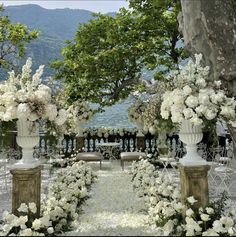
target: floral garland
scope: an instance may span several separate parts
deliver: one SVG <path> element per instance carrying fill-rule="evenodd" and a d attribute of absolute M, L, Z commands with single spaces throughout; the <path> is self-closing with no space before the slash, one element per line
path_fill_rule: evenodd
<path fill-rule="evenodd" d="M 145 160 L 141 160 L 140 162 L 135 162 L 131 171 L 134 188 L 139 196 L 144 196 L 145 198 L 148 209 L 149 220 L 149 224 L 158 228 L 164 236 L 172 235 L 173 236 L 235 236 L 236 232 L 236 223 L 235 218 L 231 212 L 225 210 L 226 206 L 226 198 L 224 194 L 218 201 L 209 204 L 209 206 L 205 208 L 194 209 L 193 206 L 196 201 L 193 196 L 188 198 L 186 203 L 182 205 L 179 189 L 172 178 L 169 178 L 169 176 L 154 172 L 153 173 L 153 177 L 150 176 L 154 167 Z M 150 185 L 145 188 L 145 184 L 151 180 Z"/>
<path fill-rule="evenodd" d="M 226 92 L 220 88 L 222 83 L 219 81 L 210 82 L 208 78 L 209 72 L 209 66 L 203 67 L 200 64 L 202 58 L 201 54 L 195 54 L 195 63 L 191 59 L 186 66 L 180 67 L 180 71 L 176 72 L 173 80 L 175 89 L 165 92 L 163 96 L 163 101 L 161 105 L 161 116 L 165 119 L 171 118 L 172 122 L 179 124 L 184 119 L 190 120 L 195 125 L 199 125 L 212 121 L 215 123 L 217 119 L 228 121 L 232 126 L 236 127 L 236 116 L 235 111 L 236 103 L 235 98 L 227 97 Z"/>
<path fill-rule="evenodd" d="M 101 127 L 97 128 L 85 128 L 83 131 L 84 136 L 87 137 L 88 135 L 93 136 L 97 134 L 99 137 L 103 137 L 107 138 L 110 135 L 118 135 L 122 137 L 127 134 L 131 134 L 135 135 L 137 132 L 138 131 L 137 128 L 112 128 L 104 127 Z"/>
<path fill-rule="evenodd" d="M 40 218 L 33 218 L 33 217 L 37 211 L 35 203 L 30 203 L 27 205 L 23 202 L 17 210 L 22 214 L 18 217 L 6 211 L 3 214 L 3 218 L 4 224 L 0 233 L 0 235 L 32 236 L 55 236 L 55 235 L 69 230 L 77 225 L 76 220 L 79 217 L 76 211 L 78 207 L 88 196 L 88 189 L 95 180 L 96 177 L 89 166 L 85 162 L 81 161 L 60 171 L 49 188 L 48 194 L 43 196 L 41 202 L 41 213 Z"/>

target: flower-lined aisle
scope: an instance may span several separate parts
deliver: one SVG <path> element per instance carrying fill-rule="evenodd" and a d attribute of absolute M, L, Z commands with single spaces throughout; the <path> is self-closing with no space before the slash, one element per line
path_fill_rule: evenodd
<path fill-rule="evenodd" d="M 121 170 L 120 164 L 117 160 L 103 164 L 103 169 L 97 172 L 98 180 L 92 187 L 91 192 L 91 196 L 82 207 L 83 209 L 78 219 L 79 226 L 76 231 L 68 233 L 67 235 L 76 236 L 93 236 L 97 235 L 104 236 L 139 236 L 156 235 L 157 233 L 146 225 L 147 215 L 144 210 L 145 208 L 145 204 L 143 200 L 138 198 L 133 190 L 131 182 L 131 177 L 127 171 L 123 172 Z"/>
<path fill-rule="evenodd" d="M 38 212 L 37 207 L 35 203 L 21 203 L 20 207 L 16 210 L 21 214 L 17 216 L 8 211 L 3 211 L 3 221 L 0 226 L 0 236 L 12 235 L 17 236 L 48 236 L 57 235 L 72 229 L 77 224 L 76 220 L 78 216 L 77 211 L 78 208 L 89 195 L 88 190 L 93 182 L 95 181 L 96 177 L 90 167 L 83 161 L 79 161 L 71 166 L 68 166 L 64 169 L 59 171 L 53 179 L 48 188 L 47 194 L 41 195 L 41 212 Z"/>

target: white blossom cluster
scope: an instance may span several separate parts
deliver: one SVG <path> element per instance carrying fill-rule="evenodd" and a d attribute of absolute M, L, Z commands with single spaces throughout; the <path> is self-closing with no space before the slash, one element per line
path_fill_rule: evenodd
<path fill-rule="evenodd" d="M 88 121 L 92 118 L 93 112 L 93 111 L 89 106 L 87 102 L 83 101 L 76 101 L 71 105 L 69 106 L 68 111 L 70 114 L 70 116 L 73 120 L 74 118 L 74 123 L 77 123 L 79 121 Z"/>
<path fill-rule="evenodd" d="M 83 131 L 84 136 L 87 137 L 88 135 L 93 136 L 97 135 L 99 137 L 103 137 L 107 138 L 110 135 L 118 135 L 122 137 L 126 134 L 130 134 L 135 135 L 137 132 L 138 131 L 137 128 L 112 128 L 104 127 L 101 127 L 97 128 L 85 128 Z"/>
<path fill-rule="evenodd" d="M 235 111 L 236 103 L 235 98 L 227 97 L 226 92 L 220 88 L 221 86 L 221 81 L 216 81 L 212 82 L 208 80 L 209 66 L 203 67 L 200 64 L 202 57 L 201 53 L 195 56 L 195 63 L 191 59 L 186 66 L 180 68 L 180 71 L 175 74 L 174 79 L 174 85 L 175 89 L 165 92 L 163 96 L 163 101 L 161 105 L 161 116 L 165 119 L 171 118 L 172 122 L 179 124 L 184 119 L 190 120 L 195 125 L 199 125 L 203 124 L 205 120 L 212 120 L 221 119 L 230 122 L 236 128 L 236 118 Z"/>
<path fill-rule="evenodd" d="M 131 122 L 135 123 L 139 126 L 143 126 L 143 114 L 145 110 L 146 106 L 146 102 L 142 101 L 144 100 L 138 99 L 137 99 L 133 105 L 129 107 L 128 112 L 128 118 Z"/>
<path fill-rule="evenodd" d="M 155 181 L 158 176 L 159 175 L 154 166 L 147 160 L 142 159 L 140 162 L 134 162 L 132 165 L 131 174 L 132 172 L 132 183 L 133 187 L 136 191 L 137 195 L 140 197 L 144 197 L 148 195 L 150 187 L 154 186 L 155 185 Z"/>
<path fill-rule="evenodd" d="M 234 236 L 236 233 L 236 222 L 231 213 L 224 210 L 220 210 L 214 209 L 212 204 L 205 208 L 200 207 L 199 209 L 194 208 L 194 203 L 197 202 L 192 196 L 186 199 L 186 204 L 182 204 L 179 189 L 170 175 L 157 174 L 153 171 L 153 178 L 150 177 L 152 166 L 145 160 L 133 164 L 132 172 L 134 185 L 135 189 L 139 192 L 144 192 L 141 190 L 145 189 L 145 199 L 147 203 L 149 218 L 149 224 L 153 225 L 161 230 L 164 236 Z M 151 180 L 149 186 L 145 188 L 145 181 Z"/>
<path fill-rule="evenodd" d="M 85 162 L 81 161 L 71 166 L 69 166 L 61 171 L 54 180 L 52 184 L 49 188 L 48 194 L 43 196 L 41 202 L 41 218 L 32 218 L 31 214 L 35 214 L 37 211 L 35 203 L 29 203 L 29 205 L 22 203 L 18 210 L 23 214 L 18 217 L 15 215 L 5 211 L 3 217 L 4 224 L 0 235 L 31 236 L 53 236 L 58 233 L 68 230 L 74 225 L 77 225 L 76 221 L 78 217 L 76 210 L 81 203 L 88 195 L 88 189 L 95 180 L 95 176 L 89 166 Z"/>
<path fill-rule="evenodd" d="M 9 75 L 9 79 L 2 84 L 0 84 L 0 120 L 6 121 L 10 121 L 16 119 L 26 119 L 30 121 L 36 121 L 40 119 L 45 119 L 50 121 L 54 121 L 58 126 L 62 125 L 66 121 L 67 117 L 67 111 L 64 109 L 59 109 L 53 98 L 51 88 L 41 83 L 41 78 L 43 71 L 44 66 L 42 64 L 31 78 L 31 73 L 32 59 L 28 58 L 25 65 L 22 67 L 22 71 L 21 75 L 16 76 L 13 70 Z"/>

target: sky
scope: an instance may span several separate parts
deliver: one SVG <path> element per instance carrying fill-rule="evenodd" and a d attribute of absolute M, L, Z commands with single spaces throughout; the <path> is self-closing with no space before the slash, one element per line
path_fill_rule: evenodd
<path fill-rule="evenodd" d="M 24 1 L 16 0 L 10 0 L 4 1 L 0 0 L 0 2 L 4 4 L 4 6 L 15 5 L 36 4 L 41 6 L 44 8 L 49 9 L 64 8 L 79 9 L 83 9 L 95 12 L 103 12 L 101 13 L 113 12 L 117 11 L 122 7 L 128 7 L 128 0 L 102 0 L 104 1 L 98 0 L 72 0 L 74 1 L 66 0 L 59 0 L 61 1 L 53 0 L 43 0 L 45 1 L 33 0 Z"/>

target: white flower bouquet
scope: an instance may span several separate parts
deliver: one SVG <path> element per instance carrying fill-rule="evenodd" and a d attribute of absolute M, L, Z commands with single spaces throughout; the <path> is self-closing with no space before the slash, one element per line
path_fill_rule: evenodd
<path fill-rule="evenodd" d="M 235 109 L 236 103 L 235 98 L 231 98 L 227 96 L 225 90 L 221 89 L 221 81 L 209 81 L 208 76 L 210 70 L 208 66 L 202 67 L 200 64 L 202 57 L 201 53 L 200 55 L 195 55 L 195 63 L 191 59 L 186 66 L 180 68 L 180 71 L 176 72 L 174 76 L 174 89 L 170 91 L 166 91 L 163 96 L 163 101 L 161 105 L 161 116 L 165 119 L 171 118 L 173 123 L 180 124 L 185 119 L 190 121 L 195 125 L 201 125 L 208 121 L 212 121 L 216 122 L 217 119 L 221 119 L 230 123 L 236 128 L 236 120 Z"/>
<path fill-rule="evenodd" d="M 42 119 L 45 120 L 54 121 L 58 126 L 62 125 L 66 121 L 67 117 L 67 111 L 64 109 L 59 109 L 53 97 L 51 89 L 46 85 L 42 84 L 41 78 L 43 71 L 44 66 L 42 64 L 31 78 L 31 71 L 32 61 L 30 57 L 22 68 L 22 71 L 21 75 L 16 76 L 13 70 L 9 75 L 9 79 L 0 85 L 0 120 L 5 121 L 11 121 L 17 119 L 23 119 L 34 122 Z"/>

